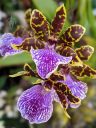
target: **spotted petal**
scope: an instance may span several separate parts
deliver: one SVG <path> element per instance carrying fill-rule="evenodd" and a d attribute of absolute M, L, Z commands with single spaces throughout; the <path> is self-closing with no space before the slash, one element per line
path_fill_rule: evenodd
<path fill-rule="evenodd" d="M 40 49 L 45 47 L 45 44 L 39 40 L 33 37 L 29 37 L 31 38 L 26 38 L 23 42 L 22 40 L 22 44 L 19 45 L 13 44 L 12 47 L 17 50 L 21 50 L 30 51 L 31 47 L 35 49 Z"/>
<path fill-rule="evenodd" d="M 68 57 L 68 56 L 72 56 L 72 58 L 71 65 L 78 65 L 82 66 L 82 62 L 75 51 L 70 47 L 68 46 L 64 46 L 64 44 L 60 44 L 62 45 L 57 45 L 56 48 L 57 53 L 61 54 L 60 55 Z"/>
<path fill-rule="evenodd" d="M 79 97 L 76 96 L 72 94 L 72 93 L 69 87 L 65 84 L 61 82 L 57 82 L 55 83 L 54 84 L 54 89 L 55 89 L 62 104 L 65 109 L 67 108 L 69 103 L 75 104 L 79 104 L 80 102 L 80 101 Z"/>
<path fill-rule="evenodd" d="M 51 24 L 50 30 L 51 36 L 56 37 L 58 37 L 59 36 L 65 21 L 66 17 L 66 10 L 63 3 L 62 5 L 61 5 L 61 6 L 57 8 L 55 17 L 54 18 Z"/>
<path fill-rule="evenodd" d="M 50 75 L 50 80 L 55 81 L 53 82 L 63 80 L 65 79 L 65 76 L 58 73 L 52 73 L 52 75 Z"/>
<path fill-rule="evenodd" d="M 87 76 L 93 78 L 93 79 L 96 78 L 96 70 L 93 69 L 89 66 L 85 64 L 82 65 L 84 66 L 72 66 L 71 69 L 71 73 L 76 76 L 80 77 L 84 77 Z"/>
<path fill-rule="evenodd" d="M 60 81 L 64 81 L 65 78 L 64 75 L 62 75 L 58 73 L 52 73 L 48 79 L 44 80 L 44 82 L 45 88 L 50 90 L 50 88 L 51 90 L 54 85 L 54 82 Z"/>
<path fill-rule="evenodd" d="M 0 54 L 3 56 L 7 56 L 16 54 L 21 52 L 22 51 L 13 49 L 11 45 L 13 44 L 13 43 L 18 45 L 19 44 L 22 42 L 22 38 L 18 37 L 17 38 L 13 36 L 14 35 L 10 33 L 7 33 L 3 34 L 0 38 Z"/>
<path fill-rule="evenodd" d="M 65 110 L 68 108 L 68 102 L 67 98 L 64 93 L 60 88 L 59 89 L 57 85 L 53 87 L 55 88 L 53 89 L 55 89 L 58 96 L 59 100 L 57 100 L 60 104 L 60 101 L 62 105 Z"/>
<path fill-rule="evenodd" d="M 30 28 L 30 22 L 32 10 L 30 9 L 28 9 L 25 13 L 25 18 L 28 25 Z"/>
<path fill-rule="evenodd" d="M 31 13 L 30 25 L 32 29 L 33 30 L 35 35 L 37 38 L 38 39 L 39 39 L 43 41 L 47 41 L 49 36 L 49 25 L 47 21 L 45 16 L 38 10 L 34 9 L 36 10 L 33 10 L 32 15 Z"/>
<path fill-rule="evenodd" d="M 92 55 L 94 51 L 94 48 L 88 45 L 84 45 L 86 46 L 83 46 L 79 48 L 76 49 L 76 52 L 80 59 L 83 60 L 89 60 Z"/>
<path fill-rule="evenodd" d="M 38 74 L 40 75 L 40 77 L 44 79 L 49 77 L 53 72 L 57 70 L 58 66 L 61 64 L 68 64 L 72 59 L 72 57 L 64 57 L 58 54 L 53 50 L 49 49 L 45 49 L 35 50 L 31 49 L 31 51 L 30 51 L 32 55 L 32 58 L 36 65 Z"/>
<path fill-rule="evenodd" d="M 64 44 L 60 44 L 62 45 L 56 46 L 56 52 L 63 56 L 70 56 L 75 57 L 76 55 L 75 51 L 71 48 L 67 46 L 64 46 Z"/>
<path fill-rule="evenodd" d="M 15 32 L 14 31 L 14 36 L 17 37 L 21 37 L 23 40 L 30 37 L 32 34 L 32 33 L 28 31 L 28 30 L 21 26 L 18 26 Z"/>
<path fill-rule="evenodd" d="M 71 25 L 60 38 L 60 41 L 59 39 L 58 44 L 63 43 L 64 43 L 65 46 L 69 46 L 72 47 L 73 46 L 75 42 L 77 42 L 81 39 L 85 32 L 85 28 L 82 26 L 78 24 L 74 24 L 76 25 Z"/>
<path fill-rule="evenodd" d="M 17 107 L 21 114 L 23 118 L 27 119 L 27 121 L 28 119 L 30 123 L 35 123 L 39 124 L 40 123 L 47 122 L 50 118 L 52 114 L 53 110 L 53 103 L 52 105 L 53 97 L 53 92 L 51 91 L 46 91 L 42 86 L 38 85 L 37 85 L 33 87 L 32 87 L 29 89 L 23 92 L 21 96 L 19 98 L 17 103 Z"/>

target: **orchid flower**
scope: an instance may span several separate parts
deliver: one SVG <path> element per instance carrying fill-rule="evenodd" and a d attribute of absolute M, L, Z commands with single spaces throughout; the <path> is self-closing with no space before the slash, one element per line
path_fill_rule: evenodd
<path fill-rule="evenodd" d="M 64 109 L 66 112 L 68 107 L 76 108 L 80 106 L 81 102 L 86 96 L 87 91 L 88 89 L 86 83 L 83 82 L 79 80 L 79 77 L 90 76 L 94 78 L 96 74 L 96 71 L 87 65 L 84 64 L 84 61 L 89 59 L 93 53 L 94 51 L 93 47 L 89 46 L 90 45 L 83 46 L 77 49 L 74 48 L 75 43 L 79 41 L 81 39 L 85 32 L 85 28 L 82 26 L 78 24 L 71 25 L 63 34 L 61 32 L 66 19 L 66 10 L 63 4 L 61 6 L 57 8 L 55 16 L 51 23 L 52 24 L 49 24 L 45 17 L 40 11 L 36 9 L 32 11 L 30 10 L 32 9 L 27 10 L 25 14 L 25 18 L 28 24 L 28 28 L 26 29 L 23 27 L 18 27 L 14 34 L 15 39 L 19 38 L 23 40 L 18 43 L 14 43 L 14 41 L 9 41 L 8 45 L 10 45 L 14 50 L 27 51 L 31 54 L 32 58 L 36 65 L 36 71 L 33 71 L 30 66 L 26 65 L 24 67 L 24 71 L 22 71 L 13 75 L 10 75 L 10 77 L 25 76 L 37 77 L 41 81 L 22 93 L 17 102 L 17 107 L 21 114 L 25 119 L 29 120 L 30 123 L 41 123 L 45 122 L 49 120 L 52 114 L 53 110 L 53 101 L 55 101 L 61 104 L 61 105 Z M 5 50 L 3 49 L 3 47 L 1 51 Z M 8 52 L 10 53 L 10 49 Z"/>
<path fill-rule="evenodd" d="M 51 118 L 53 110 L 53 101 L 60 103 L 64 110 L 65 114 L 69 117 L 68 113 L 66 111 L 67 108 L 70 107 L 74 108 L 79 107 L 80 104 L 82 99 L 84 99 L 86 96 L 87 91 L 87 87 L 86 83 L 82 82 L 77 80 L 78 81 L 71 79 L 73 78 L 68 78 L 69 81 L 66 81 L 63 75 L 61 75 L 57 73 L 52 73 L 50 77 L 45 79 L 45 80 L 40 77 L 37 72 L 34 72 L 28 64 L 25 64 L 24 69 L 24 71 L 22 71 L 16 74 L 10 76 L 12 77 L 21 76 L 19 75 L 31 76 L 36 77 L 42 80 L 40 83 L 34 84 L 36 85 L 32 87 L 23 92 L 19 98 L 17 102 L 17 107 L 21 114 L 23 118 L 27 119 L 31 123 L 42 123 L 46 122 Z M 71 84 L 72 83 L 74 84 Z"/>
<path fill-rule="evenodd" d="M 72 49 L 67 46 L 71 45 L 69 46 L 73 45 L 74 42 L 78 42 L 84 34 L 85 32 L 85 28 L 82 26 L 78 24 L 73 25 L 68 28 L 65 32 L 65 33 L 60 36 L 63 26 L 66 20 L 66 10 L 63 4 L 61 6 L 57 8 L 55 16 L 51 24 L 49 25 L 48 21 L 47 21 L 45 16 L 38 10 L 36 9 L 32 11 L 30 10 L 32 9 L 27 10 L 25 14 L 25 17 L 28 24 L 28 30 L 25 30 L 25 29 L 21 27 L 17 28 L 16 32 L 14 34 L 17 38 L 18 36 L 22 37 L 26 35 L 27 35 L 25 39 L 20 45 L 12 44 L 13 48 L 19 50 L 25 50 L 30 52 L 32 56 L 32 60 L 35 62 L 38 73 L 44 79 L 49 77 L 53 72 L 57 70 L 58 66 L 61 64 L 67 64 L 72 60 L 76 60 L 74 63 L 74 65 L 76 61 L 79 62 L 80 65 L 82 63 L 77 55 L 72 59 L 74 52 L 73 49 Z M 73 53 L 69 56 L 68 57 L 66 56 L 71 49 Z M 66 52 L 65 56 L 60 55 L 62 51 L 64 51 Z M 61 50 L 61 48 L 64 48 L 64 50 Z M 30 33 L 31 34 L 26 34 L 26 33 Z M 66 51 L 67 48 L 67 53 Z M 46 53 L 46 57 L 45 55 Z M 29 30 L 31 31 L 28 31 Z"/>
<path fill-rule="evenodd" d="M 21 44 L 22 40 L 22 38 L 20 37 L 16 37 L 18 38 L 14 37 L 14 35 L 10 33 L 6 33 L 1 36 L 0 37 L 0 54 L 3 56 L 7 56 L 16 54 L 21 52 L 21 50 L 16 50 L 12 48 L 11 44 Z"/>

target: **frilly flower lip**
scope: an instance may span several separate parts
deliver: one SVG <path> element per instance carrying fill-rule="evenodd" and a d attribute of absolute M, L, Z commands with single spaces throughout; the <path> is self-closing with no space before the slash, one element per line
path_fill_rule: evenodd
<path fill-rule="evenodd" d="M 55 52 L 55 50 L 48 49 L 44 49 L 36 50 L 31 49 L 31 51 L 30 51 L 32 55 L 32 58 L 36 65 L 38 74 L 40 75 L 40 77 L 44 79 L 49 77 L 53 72 L 57 70 L 58 66 L 61 64 L 68 64 L 72 59 L 72 57 L 66 57 L 62 56 Z"/>
<path fill-rule="evenodd" d="M 50 118 L 52 114 L 53 110 L 53 102 L 52 104 L 55 95 L 55 91 L 54 90 L 48 91 L 45 90 L 43 86 L 39 85 L 35 85 L 37 86 L 32 87 L 29 89 L 28 89 L 22 93 L 22 94 L 19 98 L 17 103 L 17 107 L 18 109 L 21 113 L 22 117 L 28 120 L 29 120 L 30 123 L 42 123 L 47 122 Z"/>
<path fill-rule="evenodd" d="M 0 36 L 0 54 L 3 56 L 7 56 L 16 54 L 21 52 L 21 50 L 14 50 L 11 46 L 11 44 L 17 44 L 17 45 L 21 43 L 22 42 L 22 38 L 18 37 L 17 38 L 13 36 L 14 35 L 10 33 L 6 33 Z"/>

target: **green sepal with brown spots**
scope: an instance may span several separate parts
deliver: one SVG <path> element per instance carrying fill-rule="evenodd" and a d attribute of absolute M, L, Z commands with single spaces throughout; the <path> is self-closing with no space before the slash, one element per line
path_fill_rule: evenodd
<path fill-rule="evenodd" d="M 30 73 L 30 76 L 38 78 L 42 79 L 41 78 L 36 71 L 33 71 L 31 67 L 29 66 L 31 65 L 25 64 L 24 66 L 24 70 Z"/>
<path fill-rule="evenodd" d="M 72 25 L 66 30 L 64 34 L 62 34 L 58 42 L 58 44 L 63 43 L 64 43 L 65 47 L 66 46 L 72 47 L 73 46 L 75 42 L 77 42 L 81 39 L 85 32 L 85 28 L 82 26 L 78 24 L 73 24 L 75 25 Z"/>
<path fill-rule="evenodd" d="M 65 22 L 66 18 L 66 10 L 64 6 L 64 4 L 63 4 L 57 8 L 55 16 L 51 24 L 50 29 L 50 35 L 56 38 L 58 38 L 58 36 L 59 36 Z"/>
<path fill-rule="evenodd" d="M 29 27 L 30 27 L 30 22 L 32 11 L 32 9 L 28 9 L 25 13 L 25 19 Z"/>
<path fill-rule="evenodd" d="M 20 76 L 30 76 L 30 73 L 26 71 L 19 71 L 21 72 L 17 72 L 16 74 L 9 75 L 9 77 L 13 77 L 12 78 Z"/>
<path fill-rule="evenodd" d="M 70 72 L 74 75 L 80 77 L 87 77 L 85 76 L 95 79 L 96 77 L 96 70 L 93 69 L 89 66 L 85 64 L 82 65 L 84 66 L 71 66 L 71 68 Z"/>
<path fill-rule="evenodd" d="M 86 45 L 84 46 L 80 46 L 82 47 L 78 48 L 75 50 L 78 56 L 81 60 L 89 60 L 92 55 L 94 52 L 94 48 L 92 46 Z"/>
<path fill-rule="evenodd" d="M 55 84 L 54 82 L 54 88 L 56 91 L 62 104 L 64 108 L 67 108 L 68 106 L 68 101 L 67 100 L 71 101 L 70 102 L 70 103 L 75 104 L 79 104 L 80 103 L 80 99 L 79 98 L 74 96 L 71 92 L 71 91 L 68 87 L 68 86 L 60 82 L 56 82 Z"/>
<path fill-rule="evenodd" d="M 38 10 L 36 9 L 32 11 L 30 22 L 30 25 L 32 29 L 33 30 L 36 37 L 36 38 L 41 40 L 42 41 L 46 42 L 47 41 L 50 34 L 49 28 L 49 24 L 47 20 L 46 21 L 46 17 Z"/>
<path fill-rule="evenodd" d="M 17 72 L 16 74 L 10 75 L 9 76 L 9 77 L 13 77 L 24 76 L 28 76 L 37 77 L 38 78 L 39 77 L 37 73 L 34 71 L 32 69 L 28 64 L 25 64 L 24 67 L 24 71 Z"/>
<path fill-rule="evenodd" d="M 22 42 L 23 43 L 19 45 L 13 44 L 11 44 L 13 48 L 17 50 L 22 50 L 29 51 L 32 49 L 30 48 L 36 49 L 40 49 L 44 48 L 45 44 L 39 40 L 33 37 L 29 37 L 31 38 L 27 38 Z"/>

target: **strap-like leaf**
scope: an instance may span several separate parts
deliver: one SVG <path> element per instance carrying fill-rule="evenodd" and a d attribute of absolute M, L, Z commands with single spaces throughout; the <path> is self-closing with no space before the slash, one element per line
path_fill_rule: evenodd
<path fill-rule="evenodd" d="M 94 48 L 88 45 L 84 45 L 86 46 L 83 46 L 79 48 L 76 49 L 76 52 L 80 59 L 83 60 L 89 60 L 92 55 L 94 51 Z"/>
<path fill-rule="evenodd" d="M 52 33 L 50 35 L 54 37 L 58 37 L 61 31 L 65 21 L 66 17 L 66 10 L 64 6 L 64 4 L 61 5 L 61 6 L 57 8 L 55 17 L 54 18 L 51 24 L 50 30 L 51 29 L 50 33 Z"/>
<path fill-rule="evenodd" d="M 82 26 L 78 24 L 74 24 L 76 25 L 72 25 L 67 29 L 63 35 L 61 35 L 60 40 L 59 39 L 58 44 L 63 43 L 64 43 L 65 46 L 69 46 L 72 47 L 73 46 L 75 42 L 77 42 L 81 39 L 85 32 L 85 28 Z"/>
<path fill-rule="evenodd" d="M 32 29 L 33 30 L 35 35 L 37 38 L 38 39 L 42 40 L 43 41 L 47 41 L 49 36 L 49 25 L 47 21 L 45 16 L 39 11 L 36 9 L 34 10 L 33 10 L 30 21 L 30 25 Z"/>

